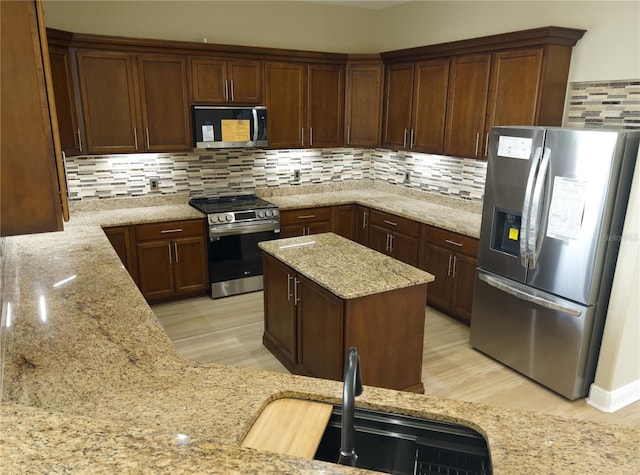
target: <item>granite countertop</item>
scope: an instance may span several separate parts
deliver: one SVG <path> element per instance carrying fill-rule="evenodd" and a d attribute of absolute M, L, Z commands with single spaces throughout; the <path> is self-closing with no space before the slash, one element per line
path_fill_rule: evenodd
<path fill-rule="evenodd" d="M 268 241 L 259 243 L 260 248 L 307 277 L 332 293 L 343 299 L 351 299 L 431 282 L 435 279 L 428 273 L 332 233 L 324 233 L 309 236 L 297 237 Z"/>
<path fill-rule="evenodd" d="M 340 404 L 342 391 L 340 382 L 184 360 L 180 357 L 100 228 L 102 214 L 96 220 L 75 211 L 64 232 L 20 236 L 0 239 L 2 271 L 2 366 L 0 417 L 0 453 L 3 473 L 71 472 L 76 473 L 363 473 L 357 469 L 244 448 L 239 445 L 256 417 L 270 401 L 283 397 L 296 397 Z M 480 431 L 488 440 L 494 473 L 637 473 L 640 469 L 640 430 L 494 407 L 366 386 L 356 406 L 462 423 Z M 168 219 L 163 204 L 156 209 L 132 210 L 146 220 L 187 219 L 193 217 L 187 205 L 172 203 Z M 128 224 L 130 217 L 107 220 L 108 225 Z"/>

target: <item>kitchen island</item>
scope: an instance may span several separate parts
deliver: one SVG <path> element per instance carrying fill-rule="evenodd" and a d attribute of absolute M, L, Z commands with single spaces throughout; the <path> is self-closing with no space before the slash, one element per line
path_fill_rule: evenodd
<path fill-rule="evenodd" d="M 343 393 L 340 382 L 182 360 L 99 226 L 193 218 L 193 209 L 184 203 L 163 206 L 73 214 L 64 232 L 6 238 L 0 241 L 2 252 L 2 402 L 0 406 L 0 457 L 3 473 L 306 473 L 363 473 L 357 469 L 239 447 L 242 440 L 263 408 L 274 399 L 293 397 L 339 404 Z M 551 416 L 366 386 L 356 406 L 460 423 L 478 430 L 488 441 L 494 474 L 582 473 L 611 473 L 632 474 L 640 472 L 640 431 L 624 427 Z"/>
<path fill-rule="evenodd" d="M 341 380 L 344 361 L 350 347 L 359 348 L 363 382 L 375 386 L 424 393 L 424 387 L 421 380 L 427 283 L 432 282 L 434 276 L 332 233 L 324 233 L 316 235 L 268 241 L 258 244 L 263 251 L 265 319 L 264 345 L 293 373 L 337 380 Z"/>

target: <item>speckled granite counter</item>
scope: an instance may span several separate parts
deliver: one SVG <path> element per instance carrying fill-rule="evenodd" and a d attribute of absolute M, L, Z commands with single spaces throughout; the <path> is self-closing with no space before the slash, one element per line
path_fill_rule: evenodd
<path fill-rule="evenodd" d="M 266 241 L 259 244 L 260 248 L 296 270 L 340 298 L 351 299 L 416 285 L 432 282 L 435 278 L 430 274 L 332 233 L 326 233 L 308 236 Z"/>
<path fill-rule="evenodd" d="M 380 210 L 459 233 L 468 236 L 478 238 L 480 230 L 482 203 L 431 193 L 422 192 L 377 182 L 364 180 L 349 186 L 338 187 L 329 185 L 315 185 L 300 187 L 291 186 L 256 190 L 260 196 L 277 205 L 283 210 L 354 203 Z"/>
<path fill-rule="evenodd" d="M 73 215 L 64 232 L 1 239 L 2 265 L 2 403 L 0 407 L 0 456 L 2 473 L 346 473 L 359 473 L 357 469 L 240 448 L 238 444 L 267 402 L 280 397 L 297 397 L 340 403 L 342 386 L 337 382 L 188 361 L 181 359 L 97 224 L 125 224 L 129 218 L 108 220 Z M 640 430 L 542 415 L 368 387 L 356 402 L 358 406 L 464 423 L 480 431 L 488 440 L 495 473 L 614 473 L 631 474 L 640 472 Z M 148 209 L 149 219 L 187 219 L 191 210 L 182 208 L 182 213 L 160 218 Z"/>

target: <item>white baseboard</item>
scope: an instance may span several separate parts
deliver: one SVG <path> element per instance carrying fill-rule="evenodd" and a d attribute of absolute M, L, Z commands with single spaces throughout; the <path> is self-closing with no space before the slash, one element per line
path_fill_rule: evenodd
<path fill-rule="evenodd" d="M 638 380 L 616 389 L 612 391 L 608 391 L 593 384 L 590 387 L 589 395 L 586 401 L 588 404 L 603 412 L 612 413 L 628 405 L 640 400 L 640 380 Z"/>

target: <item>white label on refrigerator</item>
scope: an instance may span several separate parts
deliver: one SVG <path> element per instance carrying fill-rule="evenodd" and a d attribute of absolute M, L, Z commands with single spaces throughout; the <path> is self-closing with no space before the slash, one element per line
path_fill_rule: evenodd
<path fill-rule="evenodd" d="M 203 124 L 202 129 L 203 142 L 213 142 L 214 140 L 214 129 L 213 125 L 204 125 Z"/>
<path fill-rule="evenodd" d="M 586 200 L 586 182 L 569 178 L 561 177 L 555 177 L 554 182 L 547 226 L 547 237 L 565 241 L 574 240 L 578 240 L 582 225 Z"/>
<path fill-rule="evenodd" d="M 530 158 L 531 154 L 533 140 L 532 138 L 505 136 L 499 136 L 497 155 L 502 157 L 509 158 L 523 159 L 527 160 Z"/>

